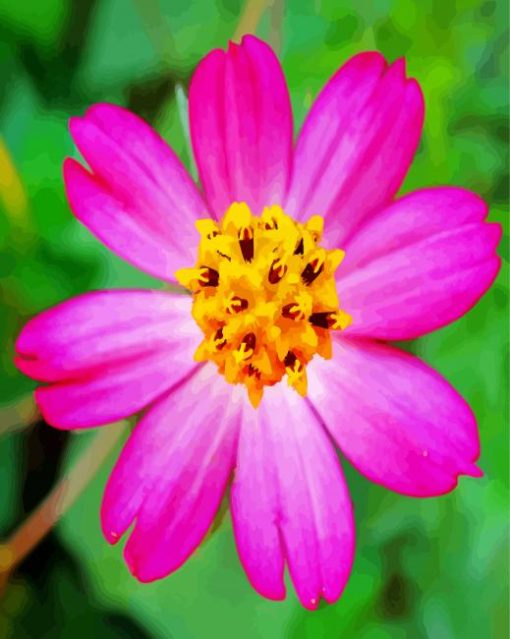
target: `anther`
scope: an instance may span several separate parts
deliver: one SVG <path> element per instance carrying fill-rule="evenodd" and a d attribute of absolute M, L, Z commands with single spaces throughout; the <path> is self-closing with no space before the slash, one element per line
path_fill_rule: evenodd
<path fill-rule="evenodd" d="M 214 287 L 218 286 L 219 280 L 219 275 L 218 271 L 206 266 L 200 266 L 200 275 L 198 279 L 199 283 L 203 286 L 209 286 Z"/>
<path fill-rule="evenodd" d="M 238 349 L 232 352 L 235 360 L 238 365 L 252 357 L 254 353 L 256 342 L 256 337 L 254 333 L 248 333 L 243 339 Z"/>
<path fill-rule="evenodd" d="M 219 235 L 219 230 L 217 224 L 213 220 L 209 219 L 200 219 L 195 222 L 195 225 L 201 236 L 206 238 L 210 240 Z"/>
<path fill-rule="evenodd" d="M 309 232 L 312 238 L 315 243 L 319 242 L 322 236 L 324 222 L 322 216 L 314 215 L 306 222 L 305 227 Z"/>
<path fill-rule="evenodd" d="M 304 241 L 302 237 L 301 237 L 294 251 L 294 255 L 303 255 L 304 251 Z"/>
<path fill-rule="evenodd" d="M 256 337 L 254 333 L 248 333 L 244 338 L 242 342 L 244 344 L 245 344 L 247 349 L 250 350 L 254 351 L 256 343 Z"/>
<path fill-rule="evenodd" d="M 223 335 L 223 329 L 220 327 L 216 332 L 213 340 L 215 347 L 219 350 L 221 350 L 226 344 L 226 340 L 224 336 Z"/>
<path fill-rule="evenodd" d="M 289 351 L 284 361 L 285 367 L 285 371 L 287 375 L 289 385 L 293 387 L 299 393 L 303 396 L 306 395 L 307 384 L 306 371 L 303 363 L 297 358 L 295 354 Z"/>
<path fill-rule="evenodd" d="M 324 261 L 320 256 L 316 256 L 308 263 L 304 269 L 301 274 L 301 279 L 305 285 L 309 285 L 321 274 L 324 269 Z"/>
<path fill-rule="evenodd" d="M 319 328 L 329 329 L 333 327 L 337 321 L 337 319 L 334 312 L 317 312 L 311 314 L 308 319 L 310 323 Z"/>
<path fill-rule="evenodd" d="M 254 241 L 253 230 L 249 227 L 242 227 L 239 232 L 239 243 L 243 257 L 246 262 L 251 262 L 254 256 Z"/>
<path fill-rule="evenodd" d="M 282 309 L 282 316 L 294 320 L 302 320 L 306 317 L 300 305 L 295 303 L 291 303 L 286 305 Z"/>
<path fill-rule="evenodd" d="M 291 351 L 289 351 L 285 357 L 284 362 L 285 367 L 288 368 L 293 368 L 297 359 L 296 355 Z"/>
<path fill-rule="evenodd" d="M 351 324 L 352 318 L 349 314 L 339 309 L 332 312 L 322 312 L 312 313 L 308 318 L 309 322 L 316 327 L 337 330 L 344 330 Z"/>
<path fill-rule="evenodd" d="M 264 208 L 261 218 L 261 227 L 267 231 L 278 230 L 279 226 L 278 218 L 281 218 L 282 213 L 281 209 L 277 206 L 270 206 Z"/>
<path fill-rule="evenodd" d="M 246 368 L 245 370 L 246 374 L 250 377 L 254 377 L 259 380 L 261 376 L 261 372 L 255 367 L 250 363 Z"/>
<path fill-rule="evenodd" d="M 228 314 L 240 313 L 248 308 L 248 301 L 245 299 L 237 296 L 233 296 L 228 299 L 226 306 L 226 310 Z"/>
<path fill-rule="evenodd" d="M 287 266 L 282 262 L 280 258 L 276 258 L 271 265 L 270 270 L 268 275 L 268 279 L 271 284 L 276 284 L 281 281 L 281 280 L 285 275 L 287 271 Z"/>

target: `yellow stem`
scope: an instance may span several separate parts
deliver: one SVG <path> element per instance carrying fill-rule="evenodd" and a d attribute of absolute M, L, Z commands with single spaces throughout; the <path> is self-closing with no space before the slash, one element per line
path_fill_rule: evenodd
<path fill-rule="evenodd" d="M 247 0 L 232 39 L 238 43 L 245 34 L 254 34 L 261 19 L 264 13 L 272 4 L 274 0 Z"/>
<path fill-rule="evenodd" d="M 29 209 L 28 200 L 25 189 L 20 176 L 9 151 L 2 136 L 0 134 L 0 201 L 3 206 L 14 229 L 26 231 L 22 237 L 26 242 L 26 233 L 31 231 L 32 224 L 29 213 Z M 15 232 L 8 236 L 13 237 L 18 241 L 19 237 Z"/>
<path fill-rule="evenodd" d="M 281 54 L 283 34 L 283 25 L 285 9 L 285 0 L 273 0 L 270 15 L 270 29 L 268 41 L 274 51 L 278 56 Z"/>
<path fill-rule="evenodd" d="M 39 417 L 39 413 L 34 401 L 32 392 L 28 396 L 24 396 L 13 405 L 3 408 L 0 412 L 0 437 L 12 432 L 26 428 L 34 424 Z"/>
<path fill-rule="evenodd" d="M 66 475 L 57 484 L 39 506 L 13 534 L 6 542 L 0 545 L 0 593 L 3 590 L 11 573 L 20 563 L 47 534 L 62 516 L 76 500 L 92 479 L 123 433 L 126 422 L 119 422 L 102 428 L 77 462 Z"/>

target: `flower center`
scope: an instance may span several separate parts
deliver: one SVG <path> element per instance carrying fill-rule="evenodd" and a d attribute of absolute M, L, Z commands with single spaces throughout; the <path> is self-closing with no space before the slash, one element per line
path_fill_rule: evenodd
<path fill-rule="evenodd" d="M 286 374 L 288 383 L 302 395 L 307 394 L 306 366 L 316 353 L 327 359 L 331 357 L 331 330 L 345 329 L 351 323 L 351 316 L 339 309 L 334 274 L 345 253 L 339 249 L 327 250 L 318 246 L 322 234 L 323 218 L 314 215 L 304 224 L 296 222 L 278 206 L 266 207 L 260 217 L 253 216 L 246 203 L 232 203 L 219 224 L 210 219 L 197 220 L 196 225 L 201 237 L 196 267 L 177 270 L 176 275 L 178 282 L 191 291 L 194 299 L 192 314 L 205 336 L 195 354 L 196 361 L 212 360 L 229 383 L 246 385 L 251 403 L 256 407 L 262 398 L 264 386 L 277 384 Z"/>

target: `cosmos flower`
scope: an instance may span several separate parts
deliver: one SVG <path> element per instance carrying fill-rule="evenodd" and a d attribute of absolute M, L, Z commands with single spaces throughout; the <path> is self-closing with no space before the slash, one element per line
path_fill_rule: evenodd
<path fill-rule="evenodd" d="M 131 572 L 141 581 L 160 579 L 180 567 L 206 535 L 230 480 L 233 528 L 241 561 L 253 587 L 266 598 L 283 599 L 285 565 L 303 606 L 314 609 L 320 598 L 336 601 L 347 582 L 354 556 L 353 511 L 334 445 L 367 478 L 402 494 L 423 497 L 443 494 L 455 488 L 460 474 L 478 476 L 479 444 L 474 414 L 456 391 L 425 363 L 385 342 L 415 338 L 446 325 L 466 313 L 494 281 L 500 263 L 495 253 L 500 227 L 484 222 L 488 208 L 477 195 L 456 187 L 427 188 L 396 198 L 419 142 L 425 105 L 417 81 L 406 78 L 402 59 L 389 66 L 378 52 L 357 54 L 332 77 L 313 104 L 295 144 L 289 95 L 278 61 L 267 45 L 252 36 L 206 56 L 195 71 L 189 94 L 191 139 L 202 187 L 198 188 L 168 145 L 140 118 L 118 106 L 98 104 L 70 122 L 71 133 L 89 168 L 67 158 L 63 167 L 67 195 L 74 215 L 115 253 L 153 276 L 182 287 L 182 291 L 115 290 L 87 293 L 46 311 L 28 323 L 17 341 L 17 365 L 24 373 L 44 383 L 34 394 L 46 422 L 60 429 L 90 428 L 143 412 L 108 481 L 101 510 L 103 534 L 113 544 L 133 525 L 124 553 Z"/>

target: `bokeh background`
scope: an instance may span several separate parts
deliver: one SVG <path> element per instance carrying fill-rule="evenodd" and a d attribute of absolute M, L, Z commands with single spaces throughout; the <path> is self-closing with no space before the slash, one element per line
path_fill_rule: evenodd
<path fill-rule="evenodd" d="M 78 293 L 101 287 L 160 286 L 110 253 L 73 219 L 64 196 L 61 169 L 63 157 L 75 154 L 67 128 L 68 118 L 100 100 L 126 105 L 147 119 L 166 137 L 191 169 L 184 112 L 189 78 L 200 56 L 247 29 L 269 40 L 279 52 L 289 83 L 296 121 L 299 125 L 319 88 L 343 61 L 361 50 L 378 49 L 391 60 L 405 55 L 409 73 L 419 79 L 428 105 L 423 140 L 402 192 L 424 185 L 457 184 L 478 191 L 491 205 L 491 220 L 505 223 L 508 197 L 507 155 L 508 149 L 508 16 L 505 2 L 466 0 L 283 1 L 197 0 L 0 0 L 0 330 L 1 352 L 0 406 L 0 539 L 5 541 L 64 476 L 97 433 L 69 435 L 47 427 L 35 413 L 30 393 L 35 385 L 16 371 L 12 363 L 13 341 L 23 323 L 41 310 Z M 483 480 L 464 478 L 453 495 L 422 501 L 395 495 L 373 485 L 344 463 L 355 506 L 357 525 L 357 557 L 350 582 L 340 602 L 312 613 L 302 610 L 291 590 L 285 603 L 266 602 L 251 590 L 239 565 L 227 515 L 205 544 L 177 574 L 151 585 L 140 585 L 128 574 L 119 547 L 112 548 L 101 538 L 98 513 L 102 490 L 121 441 L 78 499 L 49 534 L 10 576 L 0 599 L 0 638 L 245 638 L 491 639 L 508 637 L 508 431 L 508 326 L 507 322 L 508 232 L 499 249 L 505 265 L 494 287 L 469 314 L 451 326 L 405 347 L 420 355 L 455 385 L 475 409 L 481 432 Z"/>

